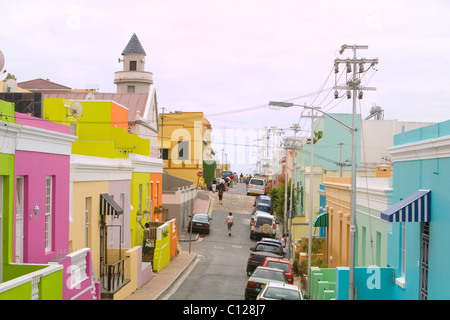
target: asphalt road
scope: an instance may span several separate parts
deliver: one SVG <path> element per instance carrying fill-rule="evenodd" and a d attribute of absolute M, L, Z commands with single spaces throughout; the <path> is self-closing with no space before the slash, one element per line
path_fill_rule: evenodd
<path fill-rule="evenodd" d="M 228 236 L 226 225 L 224 224 L 228 211 L 221 210 L 217 205 L 212 214 L 211 229 L 210 234 L 200 238 L 198 241 L 191 243 L 191 250 L 197 253 L 200 257 L 197 262 L 188 275 L 185 276 L 182 283 L 172 290 L 171 295 L 168 299 L 173 300 L 244 300 L 244 292 L 247 281 L 246 269 L 247 261 L 250 252 L 249 248 L 255 245 L 256 241 L 249 238 L 250 211 L 247 213 L 242 213 L 242 208 L 239 208 L 241 213 L 233 213 L 235 220 L 235 224 L 232 230 L 232 235 Z M 239 194 L 246 198 L 245 187 L 238 185 L 229 190 L 229 194 Z M 189 243 L 182 243 L 183 250 L 187 250 Z M 227 193 L 223 196 L 226 197 Z"/>

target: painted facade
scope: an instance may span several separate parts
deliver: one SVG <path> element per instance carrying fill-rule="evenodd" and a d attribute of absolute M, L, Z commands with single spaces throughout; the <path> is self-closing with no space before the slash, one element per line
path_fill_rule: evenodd
<path fill-rule="evenodd" d="M 78 101 L 82 107 L 82 116 L 75 118 L 70 116 L 70 109 L 74 102 L 60 98 L 54 99 L 46 98 L 44 108 L 45 116 L 54 119 L 59 119 L 77 133 L 77 139 L 72 146 L 71 169 L 72 207 L 70 233 L 70 246 L 72 251 L 86 246 L 92 249 L 93 266 L 97 276 L 102 279 L 105 274 L 104 263 L 113 263 L 112 258 L 123 259 L 125 255 L 116 255 L 112 253 L 123 248 L 128 249 L 142 245 L 143 234 L 140 222 L 144 224 L 151 219 L 162 219 L 157 215 L 152 215 L 155 207 L 160 205 L 162 189 L 161 183 L 162 161 L 150 156 L 150 140 L 127 132 L 128 118 L 128 108 L 112 101 Z M 122 210 L 122 214 L 102 215 L 100 203 L 103 194 L 108 194 L 111 198 Z M 144 214 L 146 218 L 138 220 Z"/>
<path fill-rule="evenodd" d="M 0 136 L 4 137 L 2 146 L 0 149 L 0 238 L 1 242 L 0 249 L 0 283 L 7 281 L 8 277 L 5 273 L 5 267 L 13 261 L 13 223 L 14 201 L 14 178 L 15 142 L 19 128 L 15 123 L 15 113 L 14 104 L 0 100 Z"/>
<path fill-rule="evenodd" d="M 202 112 L 179 112 L 160 114 L 159 126 L 164 125 L 163 132 L 163 139 L 158 141 L 159 145 L 163 149 L 164 169 L 169 174 L 191 181 L 196 185 L 198 178 L 197 173 L 202 170 L 203 166 L 204 152 L 204 136 L 209 137 L 208 133 L 210 129 L 204 130 L 204 125 L 208 124 L 205 120 Z M 201 178 L 200 184 L 203 185 L 203 179 Z"/>
<path fill-rule="evenodd" d="M 70 156 L 71 144 L 76 138 L 69 134 L 70 128 L 32 116 L 15 112 L 15 126 L 7 129 L 11 135 L 20 135 L 20 139 L 8 141 L 8 151 L 14 155 L 14 174 L 9 178 L 2 177 L 2 189 L 5 185 L 4 181 L 9 181 L 8 190 L 2 190 L 2 199 L 8 193 L 8 198 L 12 193 L 14 201 L 11 211 L 2 213 L 9 217 L 1 222 L 8 221 L 8 228 L 2 228 L 2 237 L 8 247 L 6 256 L 2 254 L 2 284 L 0 284 L 0 299 L 42 300 L 77 299 L 100 299 L 99 284 L 93 282 L 90 265 L 91 261 L 89 249 L 74 252 L 69 256 L 69 242 L 68 231 L 70 187 Z M 10 206 L 9 201 L 2 200 L 2 205 Z"/>
<path fill-rule="evenodd" d="M 450 175 L 450 120 L 396 135 L 394 139 L 394 145 L 390 150 L 394 164 L 393 185 L 394 185 L 393 202 L 397 202 L 420 190 L 430 190 L 431 201 L 430 206 L 430 217 L 428 222 L 414 222 L 408 219 L 404 222 L 389 222 L 388 247 L 388 265 L 395 270 L 395 285 L 393 289 L 393 299 L 397 300 L 412 299 L 410 300 L 424 299 L 435 300 L 450 299 L 448 288 L 450 284 L 447 267 L 450 258 L 447 252 L 446 247 L 442 245 L 450 240 L 448 229 L 450 225 L 450 218 L 448 214 L 448 194 Z M 420 250 L 428 247 L 428 252 Z"/>

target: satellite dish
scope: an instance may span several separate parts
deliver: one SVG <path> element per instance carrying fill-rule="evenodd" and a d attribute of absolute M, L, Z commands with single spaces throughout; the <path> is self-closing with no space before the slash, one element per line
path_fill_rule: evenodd
<path fill-rule="evenodd" d="M 7 92 L 17 92 L 17 84 L 16 80 L 12 79 L 9 79 L 5 82 L 4 87 L 4 91 Z"/>
<path fill-rule="evenodd" d="M 5 64 L 5 59 L 3 54 L 1 50 L 0 51 L 0 73 L 3 69 Z"/>
<path fill-rule="evenodd" d="M 82 116 L 82 106 L 80 102 L 73 102 L 70 107 L 70 115 L 74 117 L 74 118 L 78 118 L 78 117 Z"/>
<path fill-rule="evenodd" d="M 86 95 L 86 100 L 95 100 L 95 94 L 92 92 L 88 92 Z"/>

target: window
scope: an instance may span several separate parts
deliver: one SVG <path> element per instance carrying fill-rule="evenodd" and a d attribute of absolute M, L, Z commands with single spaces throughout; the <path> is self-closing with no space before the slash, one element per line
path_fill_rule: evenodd
<path fill-rule="evenodd" d="M 420 300 L 428 300 L 428 275 L 429 253 L 429 243 L 430 229 L 429 222 L 424 222 L 426 223 L 422 223 L 421 248 L 421 273 L 420 277 L 421 284 L 420 289 Z"/>
<path fill-rule="evenodd" d="M 367 237 L 366 233 L 367 231 L 365 226 L 363 226 L 362 229 L 362 238 L 361 240 L 362 244 L 361 261 L 362 259 L 361 264 L 362 266 L 366 266 L 367 265 L 366 258 L 366 249 L 367 242 L 366 244 Z"/>
<path fill-rule="evenodd" d="M 162 149 L 162 158 L 163 160 L 167 160 L 169 159 L 168 154 L 169 156 L 169 149 Z"/>
<path fill-rule="evenodd" d="M 132 86 L 128 86 L 127 89 L 127 93 L 135 93 L 135 86 L 134 85 Z"/>
<path fill-rule="evenodd" d="M 52 250 L 52 230 L 53 208 L 53 176 L 47 176 L 46 179 L 45 205 L 45 251 L 48 252 Z"/>
<path fill-rule="evenodd" d="M 178 144 L 178 160 L 188 160 L 189 158 L 189 142 L 187 141 L 179 141 Z"/>
<path fill-rule="evenodd" d="M 15 227 L 15 241 L 16 239 L 15 248 L 16 246 L 15 253 L 15 263 L 23 263 L 23 250 L 24 228 L 24 204 L 25 194 L 24 196 L 25 189 L 25 185 L 24 180 L 26 179 L 22 176 L 17 176 L 16 181 L 16 204 Z"/>
<path fill-rule="evenodd" d="M 401 267 L 400 265 L 401 271 L 401 276 L 398 278 L 396 278 L 396 284 L 400 286 L 401 288 L 405 288 L 406 284 L 405 282 L 406 266 L 406 230 L 407 232 L 406 224 L 405 222 L 401 222 L 400 233 L 401 231 L 400 240 L 400 244 L 401 262 L 400 260 Z"/>
<path fill-rule="evenodd" d="M 85 247 L 90 247 L 89 244 L 89 233 L 90 219 L 91 201 L 91 197 L 86 197 L 85 200 Z"/>
<path fill-rule="evenodd" d="M 142 184 L 139 184 L 139 207 L 138 214 L 142 214 Z"/>
<path fill-rule="evenodd" d="M 401 276 L 404 277 L 405 277 L 406 269 L 406 224 L 407 223 L 403 222 L 401 224 L 401 234 L 402 232 L 401 239 Z"/>
<path fill-rule="evenodd" d="M 70 134 L 76 136 L 77 134 L 77 125 L 73 123 L 71 123 L 70 126 Z"/>
<path fill-rule="evenodd" d="M 130 71 L 136 71 L 137 69 L 137 61 L 130 61 Z"/>
<path fill-rule="evenodd" d="M 125 227 L 125 223 L 124 214 L 123 214 L 121 215 L 120 215 L 121 233 L 121 241 L 122 245 L 125 241 L 125 236 L 124 238 L 125 231 L 124 233 Z M 125 209 L 125 195 L 126 194 L 122 193 L 120 195 L 120 206 L 123 208 L 121 209 Z"/>
<path fill-rule="evenodd" d="M 381 232 L 376 232 L 376 264 L 377 266 L 381 266 L 381 246 L 381 236 L 382 238 Z"/>

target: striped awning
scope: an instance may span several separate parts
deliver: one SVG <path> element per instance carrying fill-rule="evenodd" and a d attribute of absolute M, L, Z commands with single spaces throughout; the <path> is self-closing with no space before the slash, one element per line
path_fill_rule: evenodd
<path fill-rule="evenodd" d="M 381 213 L 381 219 L 390 222 L 426 222 L 430 221 L 431 203 L 431 190 L 420 190 L 393 205 L 386 210 Z"/>
<path fill-rule="evenodd" d="M 314 221 L 314 227 L 328 227 L 328 212 L 323 212 L 322 214 L 318 215 Z"/>
<path fill-rule="evenodd" d="M 100 215 L 113 215 L 117 216 L 123 214 L 123 210 L 113 199 L 109 194 L 105 193 L 104 194 L 100 194 Z"/>

